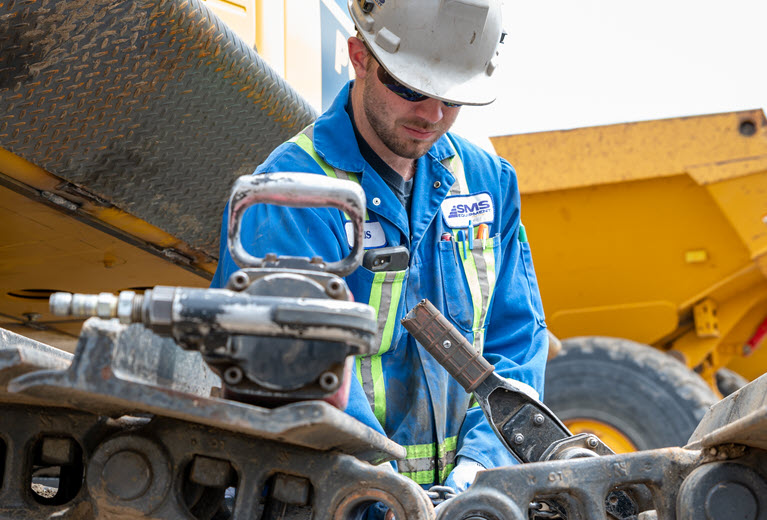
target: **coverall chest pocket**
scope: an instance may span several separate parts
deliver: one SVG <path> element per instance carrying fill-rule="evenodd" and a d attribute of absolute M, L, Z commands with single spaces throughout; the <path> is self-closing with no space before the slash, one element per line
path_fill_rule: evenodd
<path fill-rule="evenodd" d="M 475 239 L 471 248 L 464 249 L 464 244 L 460 242 L 446 241 L 439 242 L 442 279 L 446 303 L 445 307 L 451 321 L 463 331 L 476 333 L 485 327 L 487 315 L 495 286 L 500 236 L 497 234 L 491 238 L 485 240 Z"/>
<path fill-rule="evenodd" d="M 530 246 L 528 242 L 521 242 L 520 244 L 522 257 L 527 281 L 530 293 L 531 305 L 537 323 L 542 326 L 546 326 L 543 307 L 536 275 L 534 269 Z"/>

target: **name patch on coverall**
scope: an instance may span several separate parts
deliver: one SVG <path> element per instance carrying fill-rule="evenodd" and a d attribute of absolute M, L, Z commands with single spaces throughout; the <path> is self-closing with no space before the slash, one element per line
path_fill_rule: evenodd
<path fill-rule="evenodd" d="M 363 238 L 363 246 L 365 249 L 382 247 L 386 245 L 386 239 L 381 223 L 374 221 L 364 223 Z M 353 222 L 345 222 L 345 230 L 349 246 L 352 247 L 354 241 Z"/>
<path fill-rule="evenodd" d="M 441 204 L 442 215 L 447 227 L 454 229 L 460 229 L 467 228 L 469 225 L 476 226 L 483 223 L 492 223 L 494 219 L 494 208 L 491 196 L 486 192 L 482 192 L 469 195 L 448 196 Z"/>

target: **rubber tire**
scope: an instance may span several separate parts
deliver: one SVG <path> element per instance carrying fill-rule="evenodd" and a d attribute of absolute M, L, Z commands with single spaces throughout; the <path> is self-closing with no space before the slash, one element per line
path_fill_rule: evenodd
<path fill-rule="evenodd" d="M 560 354 L 548 363 L 545 386 L 545 403 L 564 421 L 577 418 L 599 420 L 622 432 L 640 450 L 674 446 L 684 446 L 697 425 L 711 405 L 718 401 L 718 397 L 699 376 L 677 360 L 649 346 L 622 339 L 603 337 L 579 337 L 565 340 Z"/>
<path fill-rule="evenodd" d="M 725 397 L 733 393 L 750 382 L 744 377 L 736 372 L 726 368 L 721 368 L 715 373 L 717 387 L 720 393 Z"/>

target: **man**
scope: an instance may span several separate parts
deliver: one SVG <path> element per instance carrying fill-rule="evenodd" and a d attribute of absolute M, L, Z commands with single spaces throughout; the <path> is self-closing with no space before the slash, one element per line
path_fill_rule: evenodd
<path fill-rule="evenodd" d="M 493 101 L 490 78 L 501 39 L 500 3 L 492 0 L 349 0 L 349 8 L 359 33 L 348 40 L 348 50 L 357 78 L 342 90 L 331 107 L 312 126 L 275 150 L 256 172 L 297 171 L 347 178 L 360 183 L 366 193 L 368 212 L 365 225 L 365 249 L 404 246 L 410 254 L 405 266 L 393 272 L 375 272 L 373 266 L 361 267 L 345 278 L 357 301 L 371 304 L 378 312 L 379 331 L 375 355 L 358 358 L 347 412 L 407 448 L 407 458 L 397 462 L 397 470 L 425 487 L 445 483 L 460 492 L 468 487 L 478 470 L 512 464 L 514 460 L 497 439 L 478 406 L 471 406 L 470 397 L 401 326 L 398 320 L 423 298 L 428 298 L 503 375 L 530 386 L 530 393 L 542 392 L 547 338 L 538 288 L 520 216 L 520 201 L 514 169 L 506 162 L 447 132 L 464 104 L 486 104 Z M 289 208 L 261 205 L 249 209 L 242 221 L 243 247 L 261 258 L 270 252 L 336 261 L 349 253 L 350 245 L 344 213 L 330 208 Z M 237 269 L 226 249 L 226 217 L 223 226 L 220 262 L 212 286 L 223 287 L 229 275 Z"/>

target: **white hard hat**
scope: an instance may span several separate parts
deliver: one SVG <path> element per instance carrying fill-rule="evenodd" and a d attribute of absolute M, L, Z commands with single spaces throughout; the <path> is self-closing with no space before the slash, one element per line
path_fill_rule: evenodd
<path fill-rule="evenodd" d="M 347 0 L 350 13 L 360 34 L 378 61 L 391 76 L 410 89 L 440 100 L 467 105 L 485 105 L 495 100 L 495 90 L 491 77 L 497 66 L 497 50 L 504 34 L 502 27 L 501 0 Z"/>

